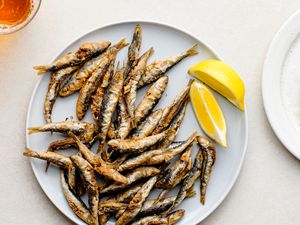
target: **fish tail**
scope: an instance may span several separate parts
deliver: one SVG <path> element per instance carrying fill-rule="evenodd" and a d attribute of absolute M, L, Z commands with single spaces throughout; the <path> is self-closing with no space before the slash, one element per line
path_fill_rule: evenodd
<path fill-rule="evenodd" d="M 26 147 L 23 153 L 23 155 L 28 157 L 32 156 L 33 151 L 30 149 Z"/>
<path fill-rule="evenodd" d="M 38 75 L 41 75 L 46 72 L 49 71 L 50 67 L 48 66 L 34 66 L 33 69 L 37 71 Z"/>
<path fill-rule="evenodd" d="M 198 54 L 198 51 L 196 49 L 198 45 L 197 43 L 196 45 L 195 45 L 189 49 L 187 51 L 187 55 L 191 56 L 194 55 Z"/>
<path fill-rule="evenodd" d="M 115 46 L 116 48 L 121 49 L 124 47 L 128 46 L 130 44 L 128 43 L 127 43 L 125 38 L 121 39 Z"/>
<path fill-rule="evenodd" d="M 37 133 L 40 132 L 40 127 L 30 127 L 32 128 L 28 128 L 28 133 L 31 134 Z"/>

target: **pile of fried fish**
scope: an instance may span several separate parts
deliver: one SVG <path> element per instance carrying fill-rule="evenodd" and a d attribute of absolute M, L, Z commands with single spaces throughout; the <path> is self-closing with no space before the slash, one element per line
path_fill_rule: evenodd
<path fill-rule="evenodd" d="M 176 97 L 171 104 L 163 109 L 154 109 L 162 96 L 168 83 L 168 77 L 165 73 L 184 58 L 196 54 L 195 46 L 184 52 L 166 59 L 153 61 L 149 66 L 147 62 L 153 51 L 153 47 L 139 57 L 142 40 L 141 25 L 136 25 L 132 40 L 128 50 L 128 61 L 123 67 L 115 63 L 118 52 L 129 44 L 123 39 L 113 46 L 109 41 L 88 43 L 81 45 L 79 49 L 60 58 L 51 65 L 33 67 L 41 74 L 47 72 L 52 74 L 44 104 L 44 114 L 46 125 L 28 128 L 30 134 L 40 132 L 58 132 L 64 135 L 64 139 L 55 141 L 50 144 L 47 151 L 36 151 L 26 148 L 23 156 L 38 158 L 44 160 L 57 166 L 61 169 L 61 183 L 62 189 L 68 203 L 76 215 L 85 222 L 92 225 L 105 224 L 111 217 L 115 217 L 117 225 L 174 224 L 183 217 L 185 213 L 183 209 L 173 211 L 184 199 L 196 195 L 193 187 L 196 180 L 200 179 L 201 204 L 205 204 L 205 197 L 211 171 L 216 158 L 215 146 L 206 138 L 194 133 L 185 141 L 175 141 L 180 126 L 183 120 L 189 99 L 189 91 L 192 81 Z M 51 116 L 53 107 L 57 96 L 65 97 L 79 91 L 76 109 L 78 121 L 52 122 Z M 149 84 L 151 85 L 140 102 L 135 105 L 138 89 Z M 78 153 L 71 156 L 66 156 L 56 151 L 71 148 L 78 148 Z M 82 121 L 90 107 L 95 123 Z M 161 189 L 160 195 L 155 199 L 147 199 L 152 189 Z M 168 196 L 168 192 L 179 185 L 179 193 L 174 196 Z M 193 161 L 192 152 L 194 144 L 198 145 L 198 151 Z M 88 206 L 80 199 L 86 192 L 88 196 Z M 97 154 L 90 150 L 94 143 L 98 143 Z"/>

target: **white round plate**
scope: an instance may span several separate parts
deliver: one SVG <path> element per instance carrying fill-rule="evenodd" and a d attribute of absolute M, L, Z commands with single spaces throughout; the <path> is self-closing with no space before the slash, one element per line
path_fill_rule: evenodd
<path fill-rule="evenodd" d="M 299 35 L 300 29 L 300 11 L 298 11 L 286 21 L 277 33 L 272 41 L 267 54 L 264 65 L 262 83 L 262 88 L 264 107 L 269 121 L 275 133 L 282 143 L 296 158 L 300 159 L 300 87 L 300 39 Z"/>
<path fill-rule="evenodd" d="M 58 55 L 60 56 L 74 50 L 83 43 L 90 41 L 109 40 L 114 44 L 122 38 L 126 38 L 130 43 L 135 25 L 141 23 L 143 31 L 142 53 L 153 46 L 155 51 L 150 60 L 150 62 L 155 59 L 162 59 L 183 51 L 189 48 L 195 44 L 199 44 L 199 54 L 195 56 L 185 59 L 168 72 L 169 78 L 169 83 L 166 91 L 156 108 L 160 108 L 170 104 L 173 99 L 186 85 L 191 77 L 186 73 L 189 67 L 203 60 L 211 58 L 218 58 L 212 49 L 195 37 L 174 27 L 154 22 L 143 22 L 137 21 L 133 22 L 123 22 L 110 25 L 94 30 L 84 35 L 72 43 Z M 224 199 L 232 187 L 239 173 L 242 164 L 246 149 L 248 133 L 247 132 L 247 116 L 222 97 L 215 93 L 215 95 L 223 110 L 228 126 L 228 150 L 223 149 L 217 145 L 217 159 L 212 173 L 211 178 L 207 192 L 207 200 L 205 206 L 201 206 L 199 198 L 199 180 L 194 187 L 198 195 L 184 201 L 180 207 L 186 210 L 186 216 L 177 224 L 186 225 L 197 224 L 210 214 Z M 49 168 L 48 173 L 45 173 L 45 162 L 37 159 L 32 159 L 31 164 L 36 177 L 45 193 L 58 209 L 73 221 L 78 224 L 84 224 L 72 211 L 68 205 L 64 197 L 60 186 L 59 173 L 58 169 L 54 167 Z M 28 110 L 27 121 L 26 128 L 44 124 L 43 111 L 43 103 L 49 81 L 49 76 L 45 74 L 38 83 L 32 95 Z M 53 114 L 53 121 L 63 121 L 68 117 L 72 116 L 76 118 L 75 108 L 76 104 L 77 94 L 64 98 L 58 98 L 54 107 Z M 27 146 L 35 150 L 46 150 L 49 143 L 62 136 L 56 134 L 44 133 L 34 134 L 29 136 L 26 132 Z M 189 103 L 186 114 L 178 135 L 177 140 L 184 140 L 193 132 L 198 130 L 201 135 L 202 133 Z M 127 49 L 123 49 L 118 55 L 118 59 L 121 62 L 126 59 Z M 138 94 L 137 102 L 139 102 L 147 88 L 143 88 Z M 92 121 L 90 111 L 85 119 Z M 41 64 L 45 62 L 36 62 L 36 64 Z M 196 146 L 193 152 L 196 153 Z M 112 221 L 107 224 L 113 224 Z"/>

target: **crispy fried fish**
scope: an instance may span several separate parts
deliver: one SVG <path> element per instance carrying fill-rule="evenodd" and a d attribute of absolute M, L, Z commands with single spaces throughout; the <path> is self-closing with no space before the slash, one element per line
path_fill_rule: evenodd
<path fill-rule="evenodd" d="M 58 153 L 52 152 L 33 151 L 31 149 L 27 148 L 26 147 L 23 153 L 24 156 L 46 160 L 64 169 L 68 169 L 67 170 L 73 165 L 72 162 L 69 157 L 64 156 Z"/>
<path fill-rule="evenodd" d="M 57 97 L 60 87 L 61 83 L 72 73 L 78 69 L 78 66 L 71 66 L 73 67 L 69 67 L 61 69 L 51 74 L 50 82 L 48 86 L 48 90 L 44 101 L 44 116 L 46 123 L 51 123 L 52 121 L 51 116 L 53 107 Z"/>
<path fill-rule="evenodd" d="M 100 174 L 108 178 L 121 183 L 126 184 L 128 183 L 127 178 L 114 169 L 114 168 L 103 160 L 102 160 L 100 156 L 97 156 L 86 147 L 80 140 L 77 136 L 70 132 L 68 134 L 72 137 L 78 146 L 81 153 L 88 162 L 93 166 L 95 171 Z"/>
<path fill-rule="evenodd" d="M 190 80 L 188 84 L 184 90 L 179 94 L 176 97 L 171 104 L 164 109 L 162 117 L 157 127 L 154 131 L 153 133 L 159 133 L 163 130 L 167 128 L 170 124 L 172 120 L 178 112 L 182 105 L 188 97 L 189 92 L 191 84 L 192 84 L 192 80 Z"/>
<path fill-rule="evenodd" d="M 128 205 L 128 206 L 124 212 L 116 222 L 116 225 L 125 225 L 132 221 L 140 211 L 146 199 L 149 195 L 157 180 L 157 176 L 153 176 L 155 177 L 150 178 L 135 195 Z"/>
<path fill-rule="evenodd" d="M 98 211 L 99 195 L 98 186 L 96 181 L 96 177 L 93 168 L 88 161 L 79 156 L 75 155 L 69 157 L 79 170 L 81 175 L 85 182 L 87 187 L 87 194 L 88 192 L 90 210 L 93 217 L 95 218 L 96 224 L 98 224 Z"/>
<path fill-rule="evenodd" d="M 169 153 L 170 155 L 171 151 L 175 157 L 176 152 L 178 154 L 183 151 L 192 143 L 196 136 L 196 134 L 192 136 L 186 141 L 181 143 L 181 142 L 170 145 L 168 148 L 147 151 L 137 156 L 127 160 L 118 167 L 118 171 L 122 171 L 134 168 L 144 164 L 146 164 L 150 165 L 150 163 L 154 165 L 159 164 L 165 162 L 166 158 L 164 155 L 165 153 Z M 168 161 L 170 161 L 170 156 L 169 156 Z M 152 157 L 153 158 L 155 159 L 153 161 Z"/>
<path fill-rule="evenodd" d="M 78 198 L 76 196 L 73 192 L 68 185 L 66 173 L 65 175 L 64 172 L 61 172 L 61 183 L 63 191 L 64 194 L 69 205 L 75 214 L 86 223 L 90 225 L 95 225 L 97 224 L 94 217 L 93 217 L 85 204 Z"/>
<path fill-rule="evenodd" d="M 129 185 L 130 185 L 143 178 L 151 177 L 157 175 L 160 171 L 160 170 L 154 167 L 140 167 L 136 169 L 127 174 L 126 176 L 128 180 L 128 184 L 126 185 L 124 184 L 114 183 L 106 187 L 99 192 L 102 194 L 108 194 L 115 193 L 115 192 L 123 190 L 129 187 Z"/>
<path fill-rule="evenodd" d="M 113 76 L 111 81 L 107 89 L 103 99 L 102 105 L 98 119 L 99 125 L 99 136 L 98 134 L 99 141 L 98 152 L 106 153 L 105 152 L 104 146 L 106 139 L 106 138 L 111 122 L 114 113 L 117 105 L 120 94 L 121 91 L 123 87 L 124 77 L 124 73 L 125 69 L 123 68 L 121 69 L 116 71 L 115 75 Z"/>
<path fill-rule="evenodd" d="M 114 139 L 110 140 L 107 144 L 114 150 L 118 151 L 120 153 L 126 153 L 135 154 L 140 153 L 144 151 L 149 147 L 153 146 L 154 145 L 168 136 L 173 134 L 176 131 L 172 128 L 169 129 L 159 134 L 158 134 L 146 137 L 140 138 L 124 139 L 126 140 L 118 139 Z"/>
<path fill-rule="evenodd" d="M 74 93 L 79 90 L 83 86 L 86 81 L 91 75 L 94 70 L 98 67 L 101 60 L 100 60 L 102 56 L 101 54 L 100 56 L 93 58 L 88 61 L 70 77 L 71 78 L 67 80 L 65 84 L 63 84 L 59 92 L 59 95 L 63 97 L 68 96 Z"/>
<path fill-rule="evenodd" d="M 111 62 L 111 61 L 115 59 L 117 53 L 124 47 L 128 45 L 125 41 L 125 39 L 122 39 L 121 41 L 113 46 L 110 47 L 102 56 L 98 67 L 87 80 L 83 86 L 82 87 L 79 94 L 77 102 L 76 109 L 77 116 L 79 120 L 83 119 L 87 111 L 93 95 L 97 89 L 102 77 L 103 77 Z"/>
<path fill-rule="evenodd" d="M 190 170 L 192 165 L 192 161 L 191 154 L 193 146 L 190 146 L 181 156 L 172 166 L 163 173 L 161 177 L 156 184 L 156 187 L 162 189 L 171 189 L 173 188 L 182 181 L 182 180 L 189 171 Z"/>
<path fill-rule="evenodd" d="M 102 41 L 104 42 L 100 42 L 86 43 L 80 46 L 78 50 L 70 53 L 60 58 L 51 64 L 50 65 L 36 66 L 33 68 L 39 73 L 37 74 L 41 74 L 48 71 L 56 71 L 56 70 L 70 66 L 75 66 L 83 63 L 96 55 L 101 53 L 107 49 L 110 45 L 111 43 L 107 41 Z"/>
<path fill-rule="evenodd" d="M 199 53 L 197 51 L 196 49 L 197 45 L 196 45 L 186 51 L 174 56 L 168 58 L 163 60 L 157 60 L 153 61 L 150 65 L 148 65 L 146 69 L 145 74 L 140 80 L 138 86 L 139 88 L 155 81 L 158 79 L 175 65 L 185 58 Z"/>
<path fill-rule="evenodd" d="M 138 138 L 137 137 L 141 138 L 149 136 L 151 134 L 158 124 L 161 118 L 162 114 L 162 110 L 160 109 L 153 111 L 149 116 L 148 115 L 145 119 L 141 124 L 137 126 L 136 130 L 133 132 L 132 137 Z"/>
<path fill-rule="evenodd" d="M 140 49 L 141 48 L 142 36 L 142 29 L 140 25 L 136 25 L 133 35 L 132 41 L 128 49 L 128 59 L 126 67 L 125 78 L 127 77 L 127 76 L 130 72 L 136 65 L 138 61 Z"/>
<path fill-rule="evenodd" d="M 204 206 L 205 203 L 205 200 L 206 192 L 210 177 L 213 165 L 214 165 L 216 158 L 216 152 L 215 147 L 209 140 L 204 137 L 199 136 L 198 135 L 197 140 L 203 151 L 203 153 L 205 156 L 205 164 L 203 164 L 202 169 L 200 180 L 200 186 L 201 202 Z"/>
<path fill-rule="evenodd" d="M 154 83 L 145 94 L 143 99 L 142 100 L 138 105 L 135 110 L 134 115 L 134 121 L 136 125 L 146 117 L 158 102 L 160 99 L 162 95 L 165 90 L 168 83 L 168 78 L 167 76 L 163 76 Z"/>
<path fill-rule="evenodd" d="M 110 79 L 114 72 L 114 64 L 115 60 L 112 60 L 109 66 L 98 87 L 93 97 L 91 98 L 93 98 L 91 106 L 91 110 L 94 121 L 98 124 L 98 117 L 100 113 L 102 102 L 103 98 L 105 93 L 106 87 L 103 87 L 102 84 L 104 81 L 105 80 Z"/>
<path fill-rule="evenodd" d="M 187 176 L 183 181 L 182 185 L 177 195 L 176 199 L 173 204 L 168 210 L 166 213 L 170 212 L 175 208 L 185 199 L 188 192 L 193 186 L 195 182 L 201 175 L 201 171 L 203 164 L 203 150 L 200 148 L 197 153 L 195 158 L 194 161 L 192 168 L 189 172 Z"/>
<path fill-rule="evenodd" d="M 117 126 L 116 135 L 116 139 L 125 139 L 128 135 L 131 129 L 131 119 L 127 109 L 127 106 L 124 98 L 123 95 L 120 95 L 118 102 L 117 112 L 118 117 L 117 118 Z"/>
<path fill-rule="evenodd" d="M 128 82 L 125 84 L 124 89 L 124 94 L 127 106 L 128 111 L 132 121 L 134 121 L 134 116 L 135 102 L 137 95 L 137 86 L 139 81 L 143 75 L 144 75 L 147 62 L 147 61 L 153 52 L 153 48 L 151 48 L 141 56 L 137 64 L 131 71 L 128 76 Z M 137 126 L 133 123 L 133 128 Z"/>
<path fill-rule="evenodd" d="M 87 131 L 88 130 L 92 132 L 93 131 L 97 130 L 97 126 L 93 124 L 87 122 L 71 121 L 64 121 L 62 122 L 55 122 L 51 123 L 41 126 L 34 127 L 28 128 L 29 135 L 30 134 L 31 134 L 39 132 L 54 132 L 65 133 L 69 131 L 71 131 L 74 133 L 79 134 Z"/>

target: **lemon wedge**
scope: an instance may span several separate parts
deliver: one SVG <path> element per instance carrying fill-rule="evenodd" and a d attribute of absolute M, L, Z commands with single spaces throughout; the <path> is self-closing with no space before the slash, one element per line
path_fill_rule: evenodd
<path fill-rule="evenodd" d="M 219 60 L 210 59 L 201 62 L 191 67 L 188 72 L 189 74 L 194 76 L 219 93 L 229 100 L 233 104 L 239 108 L 240 110 L 244 111 L 244 105 L 245 87 L 243 82 L 239 76 L 230 66 Z"/>
<path fill-rule="evenodd" d="M 190 91 L 190 97 L 193 108 L 198 121 L 200 125 L 203 130 L 210 138 L 214 140 L 222 146 L 227 147 L 226 133 L 227 131 L 226 127 L 226 123 L 221 109 L 212 92 L 202 83 L 194 81 L 191 86 Z"/>

